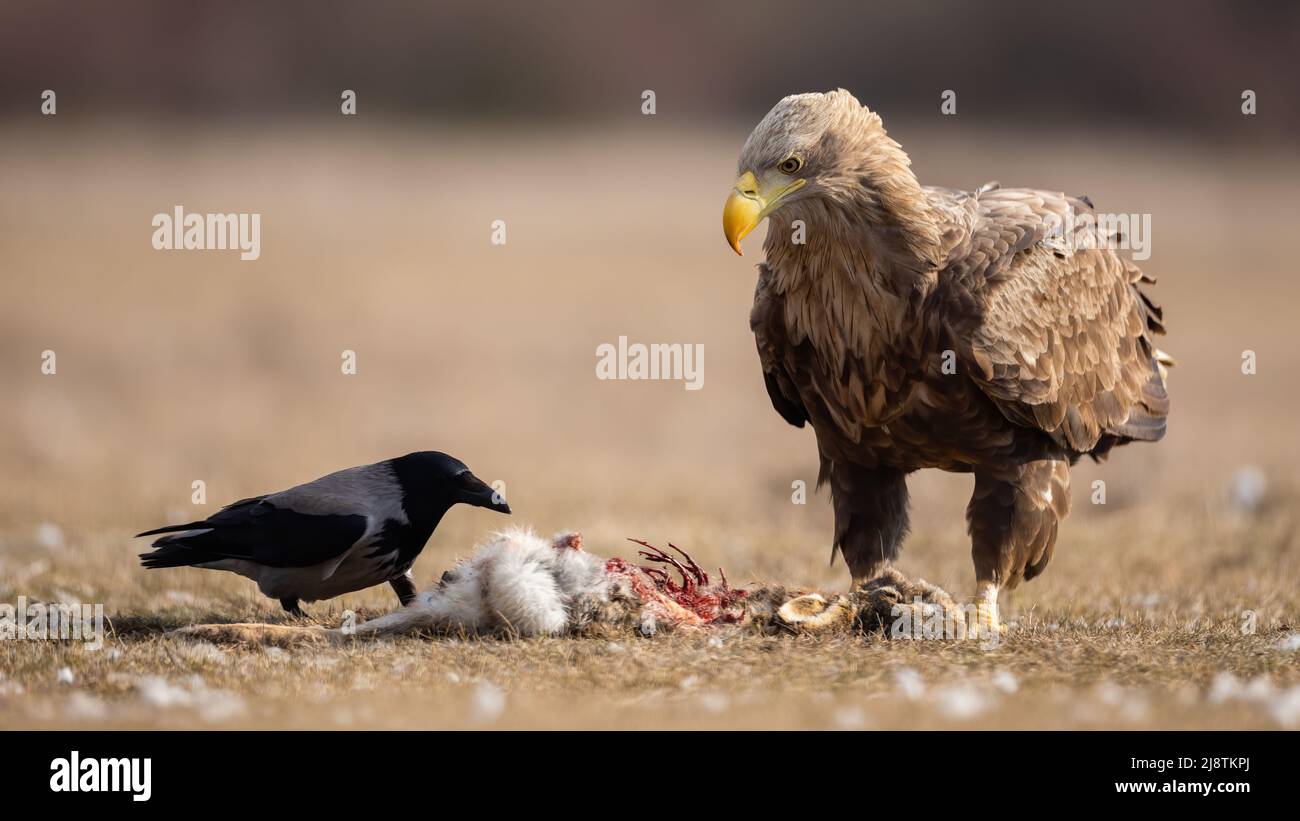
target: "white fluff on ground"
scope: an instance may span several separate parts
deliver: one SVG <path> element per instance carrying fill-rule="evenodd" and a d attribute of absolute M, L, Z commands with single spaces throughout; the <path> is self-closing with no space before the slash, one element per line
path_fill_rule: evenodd
<path fill-rule="evenodd" d="M 606 597 L 610 583 L 604 559 L 582 551 L 575 536 L 566 533 L 549 542 L 527 528 L 511 528 L 494 535 L 470 556 L 444 575 L 442 582 L 417 596 L 407 607 L 388 615 L 356 626 L 357 635 L 391 635 L 421 629 L 475 633 L 513 632 L 526 636 L 559 634 L 569 626 L 568 602 L 579 596 Z"/>

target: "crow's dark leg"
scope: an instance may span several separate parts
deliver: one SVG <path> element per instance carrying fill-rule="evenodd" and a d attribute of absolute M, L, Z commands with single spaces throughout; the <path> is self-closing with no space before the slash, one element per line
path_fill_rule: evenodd
<path fill-rule="evenodd" d="M 291 615 L 296 617 L 305 618 L 306 616 L 299 603 L 299 599 L 295 598 L 282 598 L 279 600 L 283 609 Z"/>
<path fill-rule="evenodd" d="M 415 599 L 417 591 L 413 578 L 409 570 L 407 573 L 388 581 L 397 595 L 402 606 L 405 606 Z"/>
<path fill-rule="evenodd" d="M 908 495 L 904 472 L 890 469 L 869 469 L 841 462 L 824 462 L 822 478 L 830 483 L 835 523 L 835 539 L 833 547 L 841 552 L 850 571 L 854 588 L 878 575 L 899 554 L 902 542 L 908 530 Z"/>

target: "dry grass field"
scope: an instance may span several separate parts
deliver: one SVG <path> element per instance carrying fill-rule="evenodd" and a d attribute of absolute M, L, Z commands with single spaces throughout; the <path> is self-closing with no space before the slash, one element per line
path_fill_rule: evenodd
<path fill-rule="evenodd" d="M 629 556 L 628 536 L 681 545 L 737 582 L 772 580 L 838 589 L 848 584 L 843 564 L 828 567 L 831 515 L 823 493 L 792 505 L 791 482 L 816 479 L 813 434 L 788 427 L 767 403 L 747 322 L 760 239 L 737 259 L 722 241 L 718 218 L 748 123 L 693 134 L 656 127 L 594 127 L 580 134 L 519 129 L 379 131 L 337 126 L 213 132 L 139 131 L 101 125 L 6 131 L 0 169 L 0 600 L 102 602 L 112 627 L 100 651 L 71 642 L 0 641 L 0 727 L 783 728 L 1034 727 L 1300 727 L 1300 479 L 1296 472 L 1300 355 L 1294 340 L 1297 154 L 1290 150 L 1080 131 L 1028 140 L 997 131 L 927 130 L 889 121 L 924 182 L 972 188 L 989 179 L 1088 194 L 1102 211 L 1152 212 L 1154 295 L 1166 308 L 1174 406 L 1168 438 L 1074 470 L 1074 508 L 1047 573 L 1016 594 L 1017 623 L 997 649 L 947 642 L 763 637 L 725 630 L 644 640 L 397 641 L 326 649 L 232 648 L 167 638 L 166 629 L 201 622 L 284 618 L 243 578 L 199 570 L 142 571 L 133 532 L 210 513 L 220 504 L 416 449 L 443 449 L 465 460 L 484 480 L 504 480 L 517 523 L 583 530 L 589 550 Z M 913 478 L 913 530 L 899 566 L 965 597 L 973 580 L 963 517 L 970 477 L 922 474 Z M 262 259 L 243 263 L 234 252 L 157 252 L 150 247 L 150 217 L 182 203 L 188 210 L 261 212 Z M 635 341 L 704 343 L 705 387 L 595 379 L 595 348 L 623 334 Z M 424 586 L 506 518 L 486 510 L 454 508 L 414 568 Z M 386 587 L 305 606 L 322 623 L 335 624 L 346 608 L 382 613 L 396 604 Z M 1256 505 L 1232 502 L 1244 472 L 1262 471 L 1267 487 Z M 489 224 L 507 220 L 507 245 L 489 243 Z M 209 505 L 194 509 L 190 483 L 205 481 Z M 357 352 L 358 374 L 339 372 L 344 349 Z M 1090 484 L 1105 479 L 1106 505 L 1090 504 Z M 56 351 L 57 374 L 41 374 L 41 351 Z M 1241 373 L 1245 349 L 1258 353 L 1258 373 Z"/>

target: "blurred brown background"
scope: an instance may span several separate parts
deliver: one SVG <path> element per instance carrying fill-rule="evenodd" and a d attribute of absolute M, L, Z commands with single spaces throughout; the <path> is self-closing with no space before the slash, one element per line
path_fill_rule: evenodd
<path fill-rule="evenodd" d="M 664 98 L 658 121 L 697 125 L 700 119 L 750 118 L 787 92 L 845 86 L 892 116 L 933 116 L 939 89 L 960 88 L 962 119 L 1014 124 L 1017 129 L 1125 123 L 1144 128 L 1191 129 L 1214 138 L 1265 131 L 1284 139 L 1300 120 L 1300 103 L 1295 94 L 1295 56 L 1300 46 L 1300 7 L 1293 3 L 1188 2 L 1139 4 L 1104 0 L 1073 8 L 1027 0 L 979 4 L 948 0 L 911 3 L 809 2 L 556 2 L 298 2 L 126 0 L 107 5 L 11 0 L 0 11 L 0 118 L 32 119 L 32 89 L 60 88 L 68 119 L 82 120 L 89 112 L 190 118 L 197 122 L 331 115 L 341 87 L 360 90 L 367 114 L 443 123 L 449 119 L 636 120 L 636 93 L 652 87 Z M 1244 125 L 1235 107 L 1222 104 L 1246 87 L 1260 92 L 1264 115 Z"/>
<path fill-rule="evenodd" d="M 1172 331 L 1174 416 L 1166 443 L 1122 450 L 1108 471 L 1111 510 L 1177 483 L 1219 489 L 1239 467 L 1265 463 L 1290 479 L 1294 351 L 1288 326 L 1295 269 L 1284 242 L 1293 225 L 1296 8 L 1190 4 L 1160 10 L 1098 5 L 1065 17 L 1032 3 L 983 8 L 953 2 L 874 8 L 850 4 L 388 4 L 9 4 L 0 14 L 2 286 L 0 321 L 5 387 L 1 521 L 20 529 L 39 521 L 103 525 L 133 575 L 125 534 L 168 516 L 188 516 L 190 481 L 207 480 L 212 505 L 412 449 L 445 448 L 507 486 L 520 518 L 548 526 L 608 527 L 607 536 L 656 535 L 694 539 L 720 551 L 733 538 L 754 572 L 822 573 L 829 517 L 823 500 L 791 506 L 790 482 L 815 477 L 812 435 L 788 428 L 767 405 L 746 321 L 758 239 L 741 260 L 719 239 L 718 210 L 745 134 L 782 94 L 844 85 L 881 113 L 925 182 L 971 188 L 989 179 L 1089 194 L 1102 210 L 1153 213 L 1153 271 Z M 233 252 L 154 252 L 150 217 L 178 203 L 190 210 L 262 213 L 262 259 L 242 263 Z M 704 342 L 706 389 L 687 393 L 679 384 L 596 381 L 594 349 L 622 334 L 635 341 Z M 965 478 L 923 477 L 917 520 L 960 548 Z M 481 511 L 456 512 L 457 548 L 497 521 Z M 781 538 L 741 534 L 757 511 L 788 529 Z M 1261 373 L 1244 378 L 1238 366 L 1243 348 L 1258 350 Z M 59 354 L 57 377 L 41 375 L 38 355 L 47 347 Z M 341 89 L 358 91 L 358 116 L 339 114 Z M 958 116 L 940 116 L 939 93 L 957 90 Z M 360 374 L 340 375 L 341 350 L 357 350 Z M 1240 114 L 1241 89 L 1259 93 L 1259 115 Z M 489 244 L 491 220 L 507 220 L 508 245 Z M 40 115 L 42 89 L 58 92 L 58 115 Z M 657 114 L 640 114 L 642 90 L 657 91 Z"/>
<path fill-rule="evenodd" d="M 329 113 L 341 87 L 359 89 L 371 116 L 406 117 L 425 122 L 482 118 L 553 121 L 634 120 L 639 109 L 628 102 L 644 88 L 655 88 L 664 99 L 659 121 L 694 123 L 703 118 L 750 117 L 786 92 L 845 86 L 893 117 L 933 115 L 938 90 L 960 87 L 963 118 L 1027 128 L 1120 122 L 1214 136 L 1238 134 L 1244 123 L 1223 100 L 1251 87 L 1267 101 L 1248 127 L 1286 137 L 1300 119 L 1295 90 L 1295 56 L 1300 44 L 1300 7 L 1293 3 L 1092 3 L 1076 8 L 1025 0 L 990 3 L 777 3 L 767 0 L 700 3 L 479 3 L 469 0 L 424 3 L 299 1 L 289 3 L 125 1 L 111 5 L 16 0 L 0 8 L 0 94 L 7 102 L 2 118 L 30 118 L 32 88 L 62 88 L 73 119 L 95 112 L 186 116 L 204 124 L 240 116 L 258 120 Z"/>
<path fill-rule="evenodd" d="M 1123 451 L 1112 477 L 1141 465 L 1145 480 L 1170 459 L 1288 459 L 1291 349 L 1287 325 L 1294 270 L 1285 242 L 1294 220 L 1297 7 L 1193 3 L 1159 9 L 1100 4 L 1063 16 L 1040 4 L 923 3 L 874 8 L 857 4 L 426 4 L 130 2 L 107 6 L 10 3 L 0 13 L 2 291 L 6 486 L 0 513 L 10 523 L 82 512 L 147 525 L 165 500 L 185 506 L 190 478 L 208 478 L 213 503 L 416 447 L 443 447 L 510 485 L 523 517 L 548 520 L 532 493 L 569 493 L 575 504 L 636 506 L 647 484 L 669 495 L 645 505 L 659 515 L 723 487 L 713 511 L 723 523 L 755 500 L 785 499 L 791 479 L 812 476 L 812 438 L 785 427 L 766 404 L 746 324 L 753 260 L 731 257 L 719 238 L 717 211 L 744 136 L 771 103 L 786 93 L 846 86 L 883 115 L 925 182 L 972 187 L 988 179 L 1088 193 L 1103 210 L 1153 213 L 1156 294 L 1169 310 L 1176 410 L 1167 444 Z M 677 383 L 599 383 L 593 376 L 595 346 L 625 334 L 635 340 L 706 343 L 706 390 L 687 394 Z M 153 252 L 149 218 L 178 204 L 196 210 L 262 212 L 262 260 L 242 263 L 230 252 Z M 59 353 L 58 377 L 43 378 L 36 365 L 46 347 Z M 1241 349 L 1259 350 L 1261 374 L 1241 377 Z M 358 350 L 360 375 L 340 376 L 339 351 Z M 341 89 L 359 92 L 359 116 L 339 115 Z M 508 220 L 508 246 L 488 244 L 491 220 Z M 939 93 L 958 91 L 958 116 L 939 115 Z M 1259 115 L 1240 114 L 1241 89 L 1259 93 Z M 58 115 L 40 115 L 42 89 L 58 92 Z M 640 114 L 641 90 L 657 91 L 658 113 Z M 822 516 L 817 501 L 799 516 Z"/>

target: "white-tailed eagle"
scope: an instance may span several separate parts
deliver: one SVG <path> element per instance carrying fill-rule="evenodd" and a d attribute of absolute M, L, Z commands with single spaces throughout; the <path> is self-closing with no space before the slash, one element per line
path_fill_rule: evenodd
<path fill-rule="evenodd" d="M 723 210 L 724 233 L 732 248 L 764 218 L 770 219 L 751 317 L 767 390 L 777 411 L 793 426 L 813 426 L 821 461 L 820 481 L 830 485 L 835 519 L 834 540 L 857 584 L 878 575 L 897 556 L 908 525 L 906 476 L 921 467 L 974 473 L 975 488 L 967 510 L 981 623 L 997 627 L 997 594 L 1041 573 L 1051 556 L 1059 524 L 1069 511 L 1068 467 L 1085 454 L 1099 459 L 1118 444 L 1162 438 L 1168 410 L 1164 368 L 1173 362 L 1153 345 L 1162 332 L 1161 311 L 1140 289 L 1152 280 L 1114 250 L 1114 238 L 1099 231 L 1087 197 L 989 184 L 973 192 L 919 185 L 906 152 L 884 132 L 880 118 L 845 91 L 786 96 L 756 126 L 741 150 L 738 181 Z"/>

